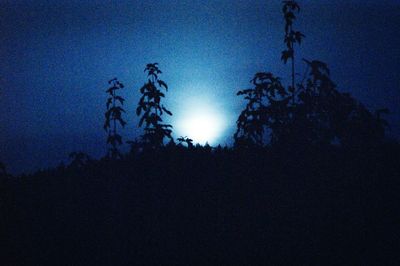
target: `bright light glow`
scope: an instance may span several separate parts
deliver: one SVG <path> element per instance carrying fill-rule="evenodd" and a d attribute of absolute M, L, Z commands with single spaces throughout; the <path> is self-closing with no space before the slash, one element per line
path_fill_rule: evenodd
<path fill-rule="evenodd" d="M 185 111 L 178 120 L 175 127 L 176 131 L 179 135 L 178 137 L 182 136 L 187 137 L 192 139 L 194 144 L 198 143 L 202 145 L 208 143 L 211 145 L 216 145 L 218 140 L 224 132 L 226 127 L 226 123 L 225 119 L 221 113 L 214 109 L 214 107 L 210 104 L 194 102 L 194 103 L 187 106 L 184 110 Z"/>

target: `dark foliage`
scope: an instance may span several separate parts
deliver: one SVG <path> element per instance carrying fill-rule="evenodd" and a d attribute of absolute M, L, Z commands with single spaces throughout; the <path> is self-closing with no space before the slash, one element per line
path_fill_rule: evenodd
<path fill-rule="evenodd" d="M 304 35 L 300 32 L 293 30 L 293 23 L 296 18 L 295 13 L 301 9 L 296 1 L 283 1 L 283 10 L 285 21 L 285 36 L 284 41 L 287 46 L 281 57 L 285 64 L 290 59 L 292 63 L 291 75 L 293 80 L 288 87 L 283 86 L 279 78 L 268 72 L 257 73 L 251 81 L 254 87 L 239 91 L 237 95 L 244 95 L 247 102 L 246 107 L 241 113 L 237 121 L 237 130 L 234 136 L 236 147 L 252 147 L 265 145 L 265 130 L 270 133 L 269 144 L 290 149 L 306 149 L 313 145 L 324 146 L 336 143 L 357 148 L 378 145 L 382 142 L 385 136 L 386 121 L 381 117 L 381 113 L 388 113 L 387 109 L 379 110 L 374 114 L 348 94 L 339 92 L 330 77 L 330 72 L 327 64 L 317 60 L 310 61 L 304 60 L 306 70 L 303 79 L 299 84 L 295 85 L 294 52 L 294 43 L 300 44 Z"/>
<path fill-rule="evenodd" d="M 144 125 L 144 129 L 145 133 L 142 137 L 143 142 L 146 147 L 158 148 L 164 145 L 164 138 L 168 138 L 172 141 L 172 125 L 162 123 L 162 116 L 165 112 L 168 115 L 172 116 L 172 113 L 165 107 L 161 103 L 161 99 L 165 97 L 165 95 L 162 91 L 163 89 L 168 90 L 167 84 L 158 77 L 162 72 L 158 67 L 158 63 L 153 64 L 147 64 L 147 65 L 144 71 L 148 73 L 148 82 L 141 87 L 140 92 L 142 94 L 136 112 L 138 116 L 142 115 L 140 119 L 139 126 L 140 127 Z"/>
<path fill-rule="evenodd" d="M 269 73 L 257 73 L 251 81 L 255 87 L 254 89 L 248 89 L 237 92 L 237 95 L 245 95 L 245 98 L 248 102 L 245 109 L 240 115 L 237 122 L 238 129 L 234 136 L 236 145 L 240 147 L 247 146 L 262 146 L 265 127 L 272 129 L 272 134 L 271 141 L 275 142 L 275 139 L 279 137 L 276 135 L 281 135 L 280 131 L 285 129 L 289 114 L 287 108 L 288 103 L 290 99 L 287 92 L 281 83 L 280 79 Z"/>
<path fill-rule="evenodd" d="M 177 145 L 182 145 L 182 143 L 185 143 L 186 144 L 188 148 L 192 148 L 194 147 L 193 144 L 193 140 L 185 136 L 186 137 L 181 137 L 176 140 L 180 143 Z"/>
<path fill-rule="evenodd" d="M 122 114 L 126 111 L 121 107 L 124 103 L 125 99 L 117 94 L 118 90 L 124 88 L 124 85 L 115 78 L 107 82 L 112 86 L 106 91 L 109 96 L 106 104 L 107 110 L 105 113 L 105 119 L 104 128 L 108 133 L 107 143 L 111 145 L 108 152 L 108 157 L 114 159 L 120 158 L 121 154 L 118 149 L 118 146 L 122 144 L 122 136 L 118 132 L 117 121 L 123 128 L 126 124 L 126 121 L 122 118 Z"/>

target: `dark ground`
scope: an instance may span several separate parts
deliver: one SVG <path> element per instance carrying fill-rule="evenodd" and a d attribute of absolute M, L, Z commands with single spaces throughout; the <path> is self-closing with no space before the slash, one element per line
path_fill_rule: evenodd
<path fill-rule="evenodd" d="M 69 167 L 40 172 L 34 175 L 3 179 L 1 189 L 1 230 L 2 248 L 1 265 L 271 265 L 393 265 L 398 264 L 400 208 L 400 150 L 397 144 L 365 151 L 350 151 L 339 148 L 287 153 L 268 150 L 249 151 L 217 150 L 211 151 L 201 147 L 191 150 L 177 148 L 125 159 L 117 162 L 93 161 L 80 168 Z"/>

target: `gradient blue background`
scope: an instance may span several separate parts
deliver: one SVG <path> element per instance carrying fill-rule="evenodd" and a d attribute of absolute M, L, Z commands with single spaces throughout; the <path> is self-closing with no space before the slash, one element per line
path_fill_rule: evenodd
<path fill-rule="evenodd" d="M 0 0 L 0 158 L 12 173 L 27 172 L 56 165 L 67 157 L 71 151 L 82 150 L 97 158 L 105 154 L 105 133 L 103 129 L 107 81 L 116 76 L 127 86 L 122 95 L 127 99 L 126 105 L 128 126 L 123 132 L 124 140 L 136 138 L 140 133 L 134 112 L 138 99 L 138 88 L 146 81 L 142 70 L 147 62 L 159 62 L 164 73 L 162 77 L 171 89 L 167 95 L 166 104 L 177 117 L 190 110 L 179 103 L 187 99 L 204 98 L 224 115 L 229 123 L 225 132 L 217 141 L 222 144 L 231 144 L 237 118 L 244 102 L 234 95 L 238 89 L 247 87 L 253 74 L 258 71 L 271 71 L 284 78 L 288 77 L 288 69 L 280 62 L 280 53 L 283 48 L 283 21 L 281 13 L 281 1 L 274 0 L 168 1 L 163 0 L 129 1 L 56 1 Z M 392 127 L 389 134 L 396 137 L 400 136 L 400 78 L 398 73 L 400 69 L 400 2 L 396 0 L 377 1 L 373 0 L 353 0 L 299 1 L 303 9 L 296 25 L 307 37 L 298 56 L 327 62 L 341 91 L 347 91 L 372 109 L 386 107 L 393 111 L 388 118 Z"/>

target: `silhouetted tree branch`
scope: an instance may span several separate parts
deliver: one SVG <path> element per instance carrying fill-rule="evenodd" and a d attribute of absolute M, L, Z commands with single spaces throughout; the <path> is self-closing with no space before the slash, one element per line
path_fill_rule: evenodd
<path fill-rule="evenodd" d="M 159 75 L 163 72 L 158 67 L 158 63 L 148 64 L 147 65 L 144 71 L 147 72 L 148 80 L 140 89 L 142 96 L 139 101 L 136 113 L 138 116 L 142 115 L 139 122 L 139 127 L 144 126 L 144 134 L 142 138 L 146 146 L 153 148 L 157 148 L 163 146 L 164 137 L 172 140 L 172 125 L 162 123 L 162 115 L 165 113 L 170 116 L 173 114 L 165 107 L 161 103 L 161 99 L 165 97 L 165 95 L 162 91 L 163 89 L 168 90 L 167 84 L 163 81 L 159 79 Z"/>

